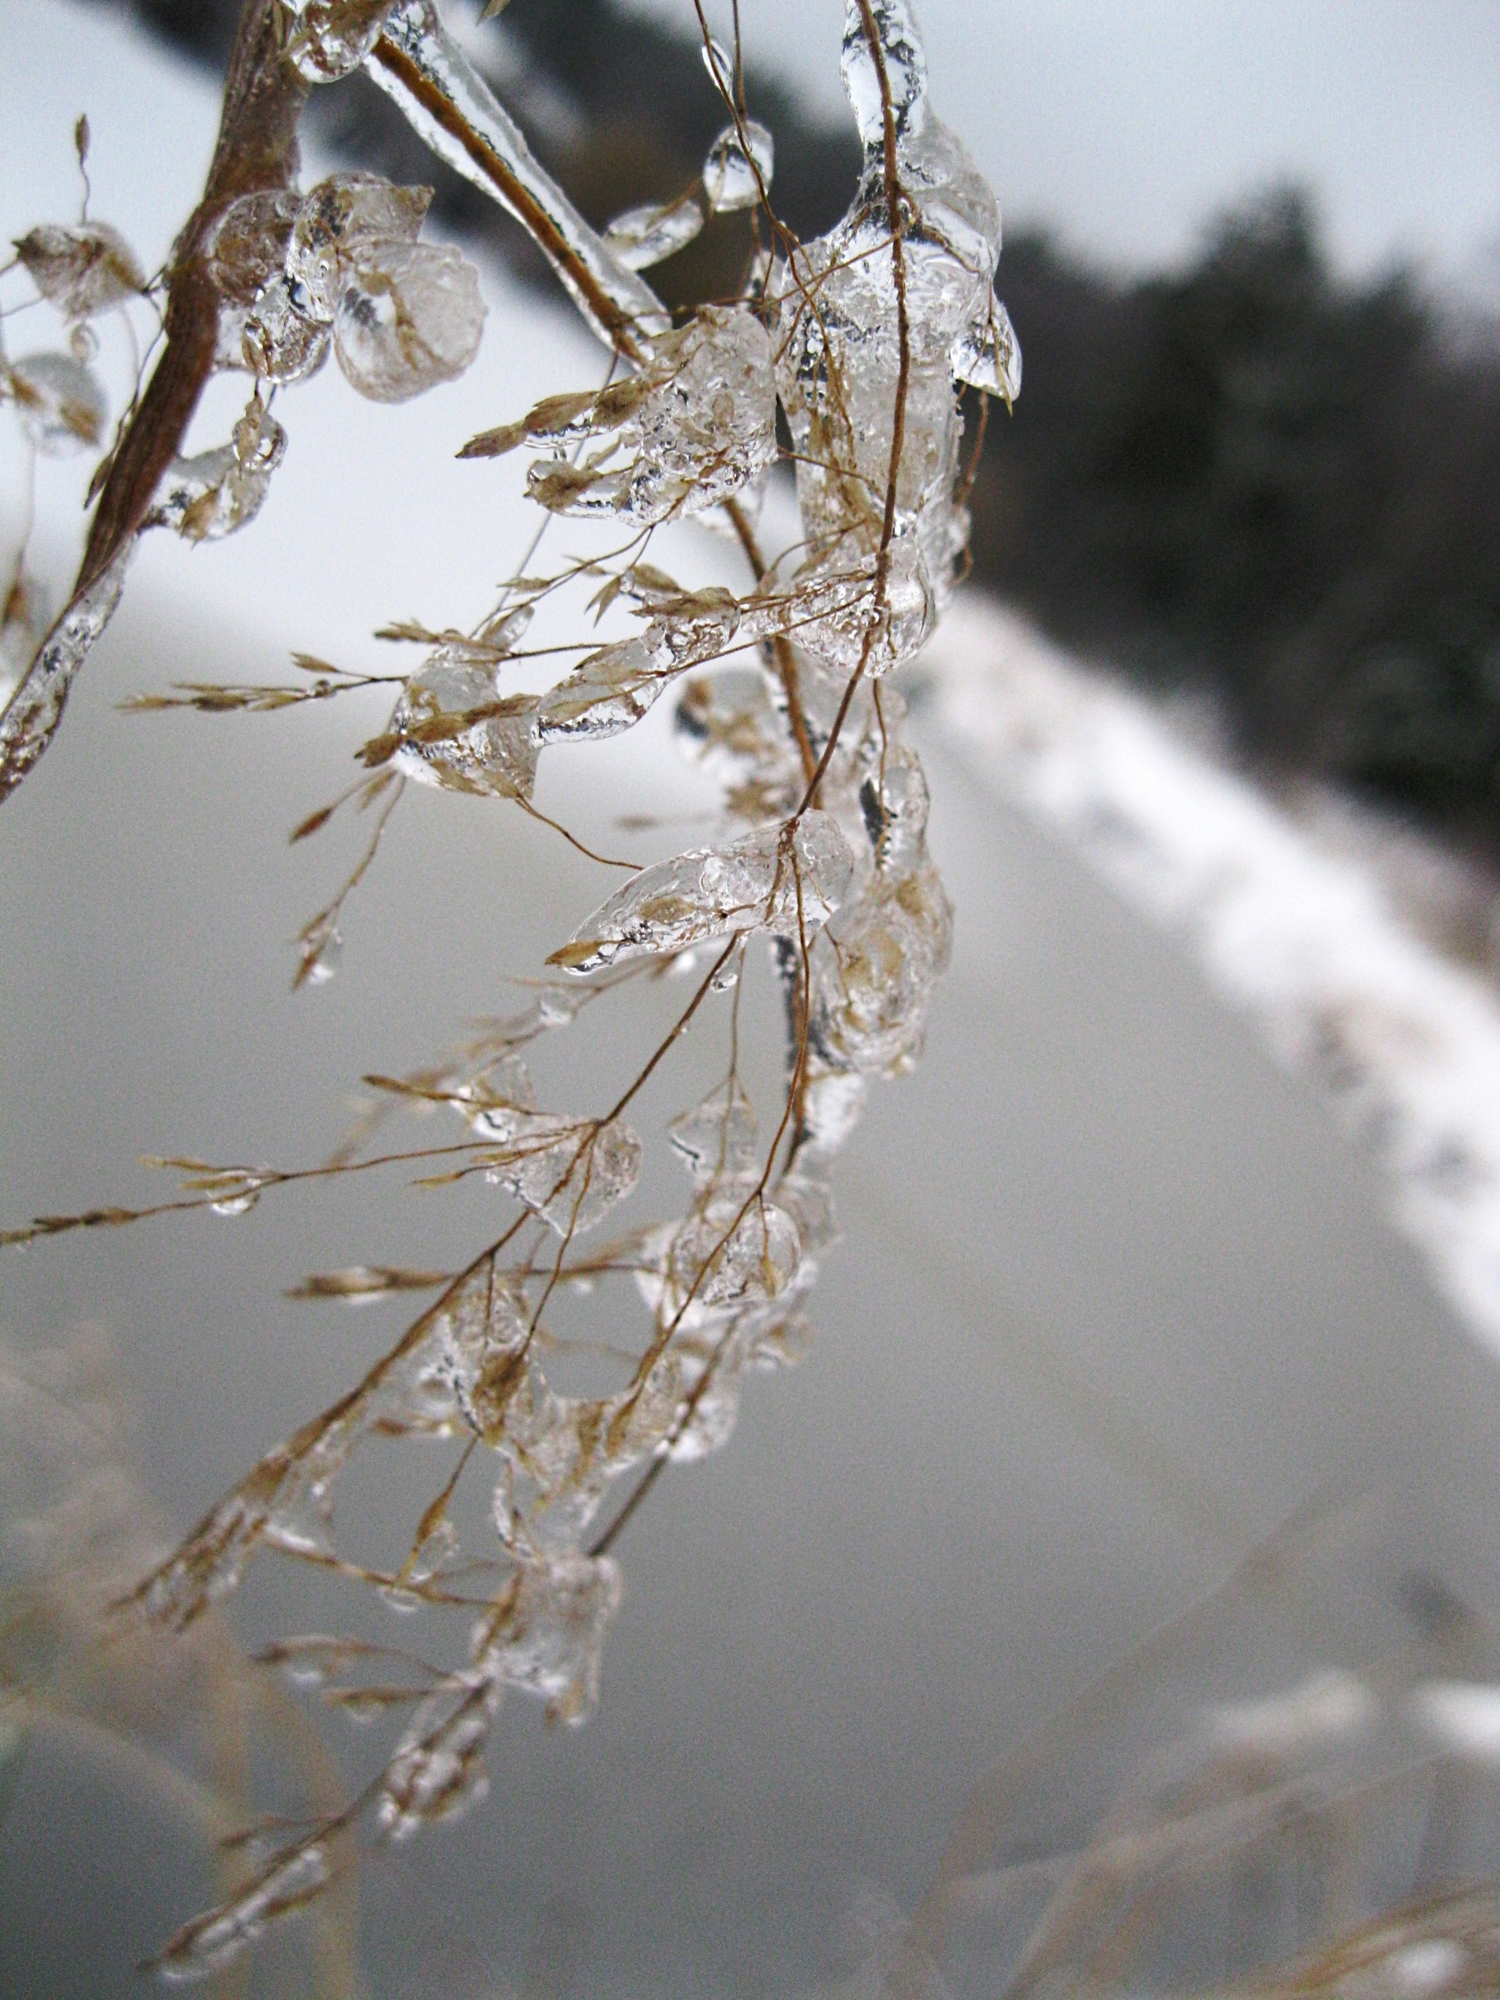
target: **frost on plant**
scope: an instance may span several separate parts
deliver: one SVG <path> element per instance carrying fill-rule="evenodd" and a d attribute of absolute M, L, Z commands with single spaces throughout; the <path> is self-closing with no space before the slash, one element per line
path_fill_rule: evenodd
<path fill-rule="evenodd" d="M 363 66 L 434 148 L 527 227 L 612 357 L 604 387 L 567 386 L 467 443 L 475 461 L 523 450 L 538 520 L 587 515 L 618 531 L 608 558 L 529 559 L 468 628 L 394 624 L 381 636 L 418 652 L 346 798 L 374 811 L 368 845 L 341 891 L 301 932 L 298 985 L 333 975 L 343 911 L 410 779 L 531 813 L 540 758 L 623 733 L 669 698 L 679 747 L 721 788 L 719 823 L 697 846 L 641 869 L 566 925 L 531 1004 L 417 1074 L 370 1079 L 380 1104 L 332 1162 L 300 1170 L 176 1160 L 183 1192 L 151 1209 L 40 1218 L 11 1241 L 198 1207 L 229 1217 L 308 1179 L 410 1165 L 427 1184 L 479 1179 L 495 1190 L 495 1231 L 456 1273 L 358 1267 L 309 1277 L 299 1295 L 355 1301 L 408 1289 L 432 1298 L 360 1384 L 270 1452 L 130 1594 L 122 1618 L 187 1633 L 266 1550 L 364 1582 L 395 1607 L 463 1620 L 446 1658 L 376 1681 L 368 1645 L 311 1634 L 280 1641 L 272 1657 L 342 1710 L 402 1718 L 382 1766 L 351 1806 L 270 1837 L 237 1894 L 183 1928 L 163 1958 L 174 1973 L 207 1972 L 324 1890 L 330 1856 L 351 1833 L 394 1842 L 478 1799 L 504 1694 L 525 1693 L 571 1724 L 589 1714 L 622 1584 L 612 1547 L 666 1466 L 705 1456 L 731 1435 L 745 1373 L 795 1362 L 810 1338 L 804 1308 L 834 1235 L 832 1163 L 856 1124 L 870 1080 L 910 1069 L 950 950 L 951 909 L 927 849 L 928 790 L 890 674 L 915 657 L 948 602 L 965 554 L 962 390 L 1014 395 L 1019 353 L 993 286 L 1001 234 L 994 196 L 929 106 L 920 41 L 904 0 L 848 0 L 842 68 L 866 153 L 849 212 L 825 237 L 803 244 L 772 210 L 773 136 L 747 114 L 740 58 L 704 35 L 705 71 L 727 119 L 693 188 L 593 232 L 544 173 L 430 0 L 250 0 L 208 187 L 163 279 L 167 347 L 109 460 L 77 587 L 0 721 L 0 789 L 16 784 L 51 738 L 72 676 L 117 601 L 134 538 L 154 525 L 206 543 L 251 522 L 295 430 L 294 387 L 332 357 L 361 395 L 396 401 L 460 372 L 476 352 L 485 317 L 475 274 L 456 252 L 421 238 L 430 193 L 348 171 L 299 187 L 294 132 L 307 90 Z M 538 1103 L 523 1052 L 598 1010 L 627 981 L 677 996 L 649 1057 L 607 1105 Z M 416 1439 L 447 1443 L 447 1478 L 387 1563 L 355 1564 L 339 1544 L 339 1483 L 352 1457 Z M 24 269 L 69 322 L 127 302 L 141 290 L 135 260 L 111 231 L 47 225 L 24 240 Z M 695 235 L 707 211 L 748 211 L 755 240 L 742 294 L 673 321 L 640 274 Z M 637 1100 L 689 1033 L 723 1049 L 720 1082 L 673 1116 L 664 1139 L 680 1166 L 676 1210 L 645 1221 L 631 1210 L 646 1156 Z M 73 352 L 5 365 L 4 391 L 40 448 L 98 437 L 106 420 L 84 360 Z M 625 625 L 534 694 L 512 678 L 537 605 L 572 591 Z M 788 1039 L 778 1092 L 753 1105 L 740 1072 L 742 982 L 768 964 L 781 993 Z M 614 1384 L 586 1396 L 561 1389 L 559 1308 L 595 1286 L 608 1302 Z M 299 656 L 308 681 L 288 687 L 187 686 L 133 705 L 263 710 L 330 698 L 372 680 Z M 739 553 L 724 582 L 689 591 L 653 560 L 652 535 L 691 516 L 725 527 Z M 186 415 L 216 369 L 252 379 L 244 414 L 223 446 L 184 458 Z M 764 481 L 790 456 L 802 521 L 795 547 L 768 555 L 753 526 Z M 481 1478 L 490 1485 L 486 1545 L 461 1548 L 455 1495 Z M 437 1110 L 416 1144 L 373 1149 L 385 1113 Z M 342 800 L 310 816 L 294 838 L 322 828 Z"/>

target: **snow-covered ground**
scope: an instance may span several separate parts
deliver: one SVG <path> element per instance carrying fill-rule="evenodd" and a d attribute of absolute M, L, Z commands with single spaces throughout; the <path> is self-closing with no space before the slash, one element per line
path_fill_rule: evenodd
<path fill-rule="evenodd" d="M 1392 1218 L 1422 1248 L 1441 1290 L 1481 1337 L 1500 1348 L 1500 1010 L 1491 981 L 1438 951 L 1382 880 L 1379 826 L 1345 815 L 1303 822 L 1186 736 L 1144 698 L 1078 665 L 1014 614 L 972 595 L 961 603 L 926 656 L 947 740 L 981 779 L 1059 833 L 1135 907 L 1180 937 L 1220 995 L 1252 1016 L 1269 1049 L 1287 1068 L 1315 1075 L 1329 1090 L 1352 1137 L 1373 1149 L 1390 1180 Z"/>

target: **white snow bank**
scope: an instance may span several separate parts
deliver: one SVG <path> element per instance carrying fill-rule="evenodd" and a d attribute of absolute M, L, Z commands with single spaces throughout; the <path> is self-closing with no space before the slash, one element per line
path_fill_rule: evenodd
<path fill-rule="evenodd" d="M 1088 672 L 1004 609 L 970 595 L 951 613 L 924 659 L 935 673 L 938 709 L 949 746 L 984 783 L 1057 831 L 1134 905 L 1186 939 L 1216 990 L 1255 1019 L 1273 1053 L 1287 1068 L 1317 1073 L 1332 1091 L 1348 1124 L 1376 1151 L 1391 1178 L 1393 1218 L 1425 1252 L 1442 1292 L 1486 1342 L 1500 1349 L 1500 1006 L 1482 979 L 1445 960 L 1402 923 L 1370 867 L 1325 851 L 1253 785 L 1177 737 L 1144 698 Z"/>

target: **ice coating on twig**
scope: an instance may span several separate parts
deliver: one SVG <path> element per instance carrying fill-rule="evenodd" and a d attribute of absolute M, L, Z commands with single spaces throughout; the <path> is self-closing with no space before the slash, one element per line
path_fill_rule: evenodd
<path fill-rule="evenodd" d="M 60 720 L 74 676 L 119 601 L 131 549 L 127 546 L 92 584 L 69 605 L 42 643 L 33 662 L 0 715 L 0 800 L 19 784 L 45 748 Z"/>
<path fill-rule="evenodd" d="M 459 44 L 449 35 L 432 0 L 398 0 L 365 64 L 368 73 L 396 102 L 434 152 L 520 219 L 547 256 L 587 322 L 607 345 L 634 353 L 640 342 L 668 329 L 670 322 L 655 294 L 614 256 L 534 158 L 524 138 Z M 462 116 L 462 132 L 450 112 L 455 110 Z"/>
<path fill-rule="evenodd" d="M 156 1960 L 156 1968 L 169 1982 L 194 1981 L 205 1978 L 229 1965 L 277 1919 L 304 1908 L 326 1889 L 332 1877 L 325 1845 L 315 1840 L 275 1855 L 234 1898 L 200 1915 L 176 1933 Z"/>
<path fill-rule="evenodd" d="M 644 870 L 581 925 L 571 941 L 549 959 L 580 975 L 643 954 L 665 954 L 732 933 L 766 931 L 789 938 L 815 933 L 839 905 L 853 872 L 853 856 L 836 819 L 814 810 L 793 823 L 762 828 L 724 846 L 690 851 Z"/>

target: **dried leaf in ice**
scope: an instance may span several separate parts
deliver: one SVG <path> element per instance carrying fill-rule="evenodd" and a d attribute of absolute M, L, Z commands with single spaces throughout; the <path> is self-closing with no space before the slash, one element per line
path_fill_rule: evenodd
<path fill-rule="evenodd" d="M 846 678 L 858 669 L 875 678 L 911 662 L 937 623 L 937 597 L 917 532 L 896 532 L 886 548 L 881 588 L 881 559 L 874 549 L 861 556 L 839 546 L 830 555 L 810 558 L 783 586 L 774 580 L 746 605 L 751 630 L 794 630 L 798 644 Z"/>
<path fill-rule="evenodd" d="M 380 402 L 402 402 L 463 373 L 478 351 L 486 312 L 474 267 L 454 248 L 417 243 L 394 246 L 379 264 L 366 264 L 342 292 L 334 320 L 334 349 L 343 374 L 362 395 Z"/>
<path fill-rule="evenodd" d="M 326 1889 L 332 1877 L 326 1849 L 320 1841 L 310 1841 L 273 1857 L 237 1896 L 192 1920 L 173 1936 L 156 1961 L 156 1968 L 167 1980 L 182 1981 L 204 1978 L 228 1964 L 261 1935 L 269 1923 L 307 1907 Z"/>
<path fill-rule="evenodd" d="M 658 667 L 647 644 L 638 638 L 606 646 L 587 656 L 569 676 L 542 697 L 537 712 L 537 732 L 541 744 L 570 739 L 593 740 L 617 734 L 642 718 L 672 678 Z"/>
<path fill-rule="evenodd" d="M 661 1321 L 692 1328 L 717 1308 L 761 1304 L 786 1292 L 802 1274 L 801 1238 L 791 1215 L 770 1196 L 759 1191 L 753 1177 L 706 1185 L 700 1200 L 681 1223 L 663 1228 L 658 1267 L 641 1274 L 637 1282 Z"/>
<path fill-rule="evenodd" d="M 454 790 L 476 794 L 529 799 L 535 781 L 538 747 L 535 725 L 536 697 L 498 694 L 494 671 L 468 663 L 442 647 L 409 679 L 393 713 L 388 733 L 366 749 L 367 761 L 377 761 L 376 746 L 408 777 Z"/>
<path fill-rule="evenodd" d="M 91 371 L 70 353 L 46 352 L 20 358 L 0 378 L 14 401 L 21 425 L 37 450 L 45 456 L 62 457 L 99 445 L 102 440 L 108 407 L 104 391 Z"/>
<path fill-rule="evenodd" d="M 272 475 L 285 455 L 287 441 L 284 429 L 258 400 L 254 400 L 236 427 L 233 443 L 188 458 L 175 460 L 164 477 L 147 525 L 166 525 L 191 542 L 221 539 L 254 519 L 264 501 Z"/>
<path fill-rule="evenodd" d="M 1022 380 L 1022 361 L 1020 347 L 1006 308 L 999 301 L 992 301 L 991 310 L 963 332 L 952 351 L 951 363 L 955 380 L 1000 397 L 1009 405 L 1020 395 Z"/>
<path fill-rule="evenodd" d="M 41 225 L 15 243 L 16 253 L 41 295 L 72 320 L 85 320 L 142 293 L 146 282 L 132 248 L 118 231 L 106 224 L 85 222 L 74 226 Z"/>
<path fill-rule="evenodd" d="M 363 171 L 337 173 L 320 182 L 300 201 L 285 250 L 285 266 L 299 309 L 315 319 L 332 322 L 348 279 L 370 268 L 378 268 L 394 246 L 415 243 L 432 198 L 432 189 L 420 186 L 402 187 Z"/>
<path fill-rule="evenodd" d="M 731 593 L 719 587 L 696 592 L 654 596 L 658 612 L 642 637 L 607 646 L 586 657 L 568 677 L 542 697 L 537 723 L 540 742 L 571 738 L 596 739 L 614 735 L 641 719 L 672 679 L 690 667 L 719 656 L 732 642 L 740 621 L 740 608 Z"/>
<path fill-rule="evenodd" d="M 483 1141 L 495 1143 L 495 1157 L 486 1167 L 486 1178 L 507 1189 L 563 1236 L 592 1230 L 610 1209 L 632 1191 L 639 1176 L 642 1155 L 639 1137 L 621 1119 L 601 1123 L 495 1104 L 470 1114 L 471 1125 Z"/>
<path fill-rule="evenodd" d="M 482 1760 L 491 1723 L 504 1691 L 498 1678 L 487 1671 L 466 1671 L 447 1676 L 421 1705 L 388 1763 L 375 1815 L 380 1832 L 393 1841 L 403 1841 L 424 1825 L 456 1814 L 484 1797 L 489 1787 Z"/>
<path fill-rule="evenodd" d="M 209 271 L 221 299 L 217 364 L 223 368 L 242 368 L 267 381 L 286 384 L 309 377 L 325 361 L 331 338 L 327 327 L 296 306 L 286 272 L 286 257 L 305 198 L 291 189 L 249 193 L 229 205 L 204 242 Z"/>
<path fill-rule="evenodd" d="M 832 1068 L 879 1074 L 903 1074 L 913 1068 L 921 1049 L 929 1000 L 951 952 L 952 910 L 936 870 L 926 861 L 899 877 L 877 874 L 842 926 L 835 955 L 823 959 L 815 969 L 810 1034 L 813 1050 Z"/>
<path fill-rule="evenodd" d="M 205 238 L 203 251 L 213 283 L 223 302 L 236 307 L 251 306 L 273 280 L 283 273 L 295 223 L 305 198 L 293 189 L 261 190 L 238 198 L 224 210 Z"/>
<path fill-rule="evenodd" d="M 603 1633 L 619 1606 L 623 1592 L 618 1566 L 611 1558 L 565 1553 L 531 1560 L 523 1566 L 514 1602 L 498 1630 L 489 1635 L 481 1657 L 483 1667 L 506 1684 L 543 1699 L 549 1718 L 579 1725 L 597 1703 Z"/>
<path fill-rule="evenodd" d="M 705 195 L 711 210 L 719 214 L 754 207 L 773 180 L 774 144 L 771 132 L 754 120 L 745 119 L 724 129 L 715 139 L 705 159 L 702 175 Z"/>
<path fill-rule="evenodd" d="M 704 214 L 696 200 L 686 196 L 671 203 L 636 206 L 615 217 L 602 232 L 605 245 L 626 268 L 634 270 L 646 269 L 667 259 L 696 238 L 703 226 Z"/>
<path fill-rule="evenodd" d="M 550 437 L 559 442 L 602 437 L 606 447 L 579 465 L 561 457 L 534 465 L 528 477 L 528 495 L 554 512 L 586 514 L 615 513 L 645 525 L 702 512 L 720 504 L 760 474 L 775 458 L 775 386 L 769 339 L 761 322 L 746 308 L 708 306 L 679 330 L 656 338 L 639 374 L 592 396 L 549 398 L 518 424 L 500 428 L 465 447 L 469 455 L 495 455 L 530 437 Z"/>
<path fill-rule="evenodd" d="M 730 933 L 766 930 L 793 938 L 816 931 L 840 904 L 853 872 L 853 855 L 837 822 L 827 813 L 812 810 L 794 822 L 762 828 L 724 846 L 691 851 L 645 869 L 582 924 L 572 940 L 548 960 L 582 974 L 622 959 L 680 951 L 688 946 Z"/>

